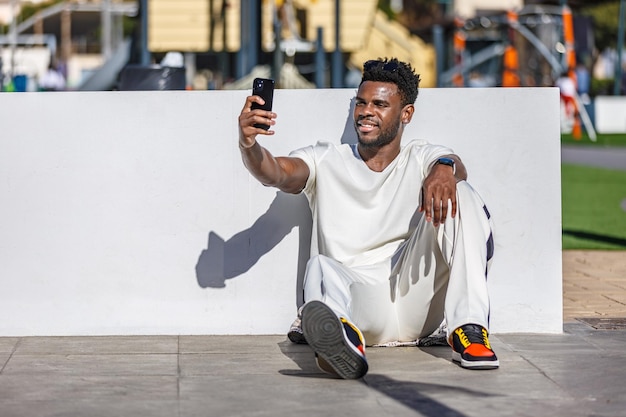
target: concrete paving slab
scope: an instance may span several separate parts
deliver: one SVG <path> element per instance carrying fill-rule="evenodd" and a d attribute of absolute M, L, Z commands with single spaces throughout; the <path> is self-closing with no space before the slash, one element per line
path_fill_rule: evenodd
<path fill-rule="evenodd" d="M 217 335 L 215 336 L 180 336 L 179 341 L 179 349 L 180 353 L 229 353 L 238 354 L 265 352 L 279 352 L 278 344 L 285 341 L 285 335 L 262 335 L 253 337 L 254 343 L 251 343 L 251 336 L 245 335 L 235 335 L 231 336 Z"/>
<path fill-rule="evenodd" d="M 276 370 L 287 368 L 293 363 L 286 357 L 276 353 L 267 353 L 260 351 L 255 354 L 186 354 L 180 355 L 180 359 L 179 363 L 181 375 L 186 376 L 209 375 L 259 375 L 276 374 Z"/>
<path fill-rule="evenodd" d="M 2 371 L 2 376 L 23 375 L 34 375 L 52 377 L 72 375 L 105 376 L 158 375 L 178 375 L 178 356 L 174 354 L 154 355 L 155 354 L 123 355 L 65 355 L 49 354 L 47 355 L 13 355 Z"/>
<path fill-rule="evenodd" d="M 15 401 L 1 404 L 2 417 L 50 417 L 83 416 L 95 417 L 132 416 L 170 417 L 179 415 L 179 401 L 113 401 L 90 398 L 73 401 L 60 401 L 56 400 L 19 402 Z"/>
<path fill-rule="evenodd" d="M 43 355 L 51 353 L 73 355 L 134 354 L 173 354 L 178 353 L 178 336 L 103 336 L 85 337 L 72 337 L 25 337 L 20 340 L 20 345 L 15 355 Z"/>
<path fill-rule="evenodd" d="M 27 375 L 16 375 L 9 378 L 0 378 L 0 399 L 1 403 L 12 402 L 27 402 L 79 401 L 85 399 L 117 401 L 123 398 L 124 401 L 159 401 L 164 400 L 173 401 L 177 400 L 178 376 L 94 376 L 86 374 L 76 375 L 57 375 L 52 379 L 47 375 Z"/>
<path fill-rule="evenodd" d="M 13 352 L 19 340 L 19 338 L 7 337 L 0 337 L 0 354 L 10 353 Z"/>
<path fill-rule="evenodd" d="M 589 317 L 626 317 L 626 260 L 626 252 L 617 250 L 568 250 L 563 252 L 563 318 L 566 323 L 574 322 L 576 318 Z"/>

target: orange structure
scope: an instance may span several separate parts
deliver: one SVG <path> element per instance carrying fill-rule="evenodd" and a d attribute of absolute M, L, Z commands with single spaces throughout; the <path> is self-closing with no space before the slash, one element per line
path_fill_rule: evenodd
<path fill-rule="evenodd" d="M 573 82 L 576 87 L 577 85 L 577 79 L 575 73 L 576 62 L 573 18 L 571 10 L 568 6 L 563 6 L 562 19 L 563 17 L 563 35 L 565 44 L 565 48 L 567 67 L 567 75 Z M 577 102 L 573 100 L 574 114 L 574 123 L 572 129 L 572 134 L 575 139 L 580 140 L 582 137 L 582 130 L 580 117 L 580 113 Z"/>
<path fill-rule="evenodd" d="M 503 61 L 504 70 L 502 76 L 502 87 L 518 87 L 521 85 L 519 73 L 519 57 L 517 49 L 515 47 L 515 32 L 512 27 L 514 25 L 518 23 L 518 14 L 514 11 L 507 11 L 507 18 L 509 25 L 509 43 L 506 47 L 504 52 Z"/>
<path fill-rule="evenodd" d="M 463 24 L 462 20 L 457 18 L 455 21 L 456 29 L 453 36 L 454 63 L 458 68 L 462 68 L 463 61 L 463 57 L 465 53 L 466 45 L 466 40 L 467 36 L 462 28 Z M 452 81 L 454 86 L 459 87 L 463 87 L 465 82 L 463 72 L 461 69 L 459 72 L 454 74 Z"/>

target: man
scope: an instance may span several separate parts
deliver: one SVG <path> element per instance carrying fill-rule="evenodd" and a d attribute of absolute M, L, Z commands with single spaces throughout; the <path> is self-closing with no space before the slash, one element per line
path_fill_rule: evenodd
<path fill-rule="evenodd" d="M 253 124 L 275 125 L 277 115 L 269 111 L 250 109 L 253 103 L 264 104 L 259 96 L 249 96 L 239 117 L 240 132 L 239 143 L 244 165 L 260 182 L 288 193 L 304 193 L 309 200 L 313 217 L 312 249 L 316 254 L 308 261 L 304 283 L 304 305 L 300 310 L 302 336 L 315 352 L 320 369 L 346 379 L 361 378 L 368 370 L 364 346 L 409 342 L 430 335 L 446 319 L 448 329 L 447 340 L 453 350 L 453 359 L 468 369 L 495 369 L 499 363 L 489 344 L 487 336 L 489 309 L 486 275 L 493 250 L 489 214 L 478 194 L 468 185 L 466 167 L 450 148 L 416 141 L 400 146 L 404 127 L 411 121 L 418 92 L 419 77 L 409 64 L 393 59 L 367 61 L 355 100 L 353 119 L 358 141 L 356 145 L 323 143 L 293 151 L 289 157 L 275 157 L 257 142 L 257 135 L 272 135 L 274 131 L 257 128 Z M 290 339 L 297 340 L 298 325 L 290 333 Z"/>

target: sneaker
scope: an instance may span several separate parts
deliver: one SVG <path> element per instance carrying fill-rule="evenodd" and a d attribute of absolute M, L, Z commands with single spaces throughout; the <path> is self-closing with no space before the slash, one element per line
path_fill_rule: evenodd
<path fill-rule="evenodd" d="M 291 325 L 289 330 L 287 336 L 290 341 L 295 344 L 308 344 L 304 336 L 302 328 L 301 319 L 300 317 L 297 317 Z"/>
<path fill-rule="evenodd" d="M 447 331 L 447 323 L 444 319 L 439 327 L 430 335 L 424 338 L 420 338 L 417 342 L 417 346 L 421 347 L 440 346 L 449 346 L 448 342 Z"/>
<path fill-rule="evenodd" d="M 452 357 L 453 361 L 459 362 L 463 368 L 472 369 L 495 369 L 499 367 L 499 362 L 495 354 L 491 349 L 488 339 L 488 334 L 486 329 L 478 325 L 472 324 L 468 324 L 460 327 L 455 330 L 452 337 Z"/>
<path fill-rule="evenodd" d="M 361 332 L 344 318 L 338 318 L 332 310 L 325 304 L 319 301 L 310 301 L 304 305 L 302 313 L 302 323 L 303 335 L 316 354 L 318 366 L 321 370 L 338 376 L 344 379 L 357 379 L 363 377 L 368 372 L 368 365 L 365 356 L 365 343 Z"/>

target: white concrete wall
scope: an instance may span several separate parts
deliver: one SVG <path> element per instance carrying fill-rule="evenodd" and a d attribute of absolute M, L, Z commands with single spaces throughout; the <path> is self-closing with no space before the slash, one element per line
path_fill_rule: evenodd
<path fill-rule="evenodd" d="M 626 97 L 620 96 L 599 96 L 594 99 L 595 111 L 595 126 L 598 133 L 609 134 L 613 134 L 626 133 Z"/>
<path fill-rule="evenodd" d="M 303 196 L 288 196 L 256 183 L 242 166 L 237 145 L 237 117 L 248 91 L 198 92 L 0 93 L 0 335 L 198 334 L 268 334 L 285 332 L 295 314 L 310 234 L 310 214 Z M 423 138 L 452 146 L 467 164 L 472 184 L 482 193 L 495 219 L 496 256 L 489 280 L 492 297 L 492 332 L 560 332 L 562 323 L 559 101 L 557 89 L 422 89 L 414 118 L 404 138 Z M 278 114 L 277 135 L 261 141 L 278 155 L 319 140 L 354 141 L 350 110 L 354 90 L 277 90 L 274 107 Z"/>

